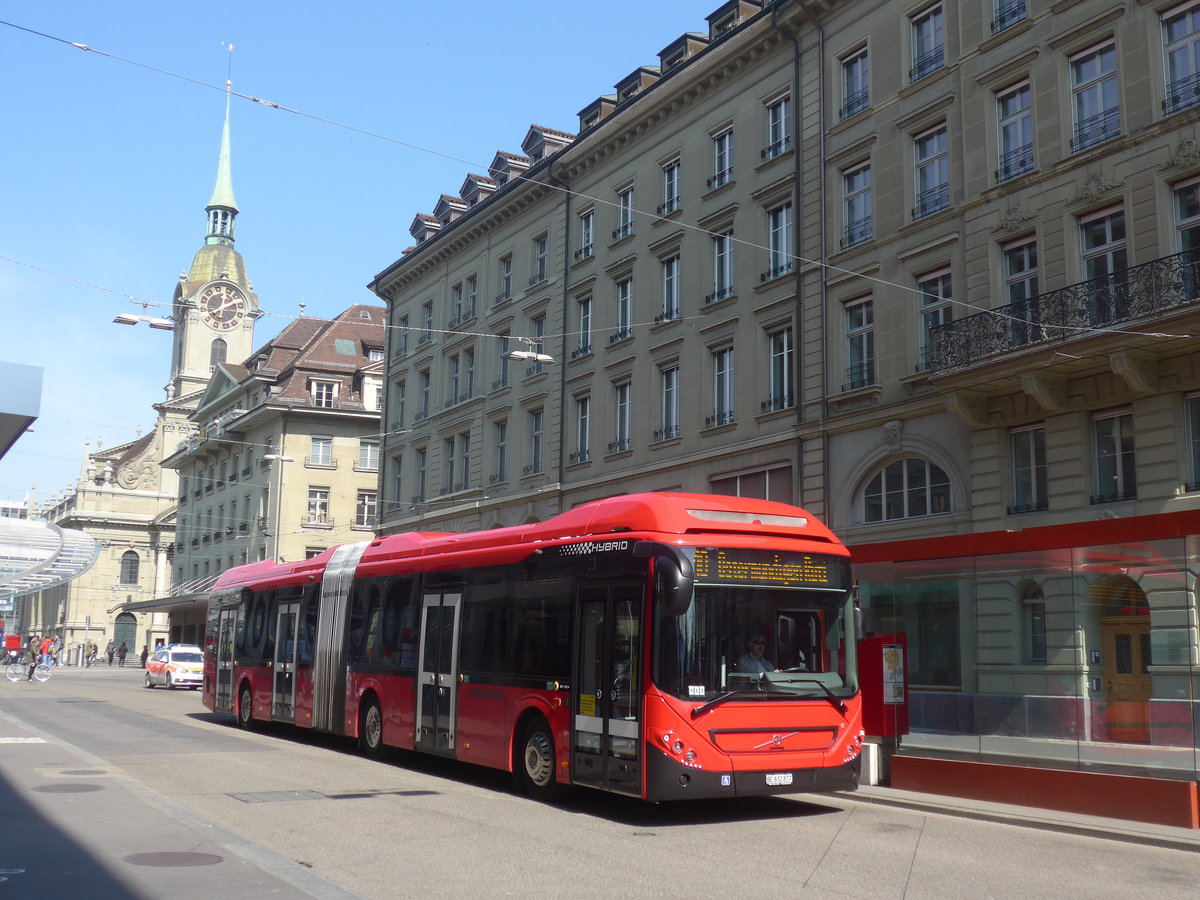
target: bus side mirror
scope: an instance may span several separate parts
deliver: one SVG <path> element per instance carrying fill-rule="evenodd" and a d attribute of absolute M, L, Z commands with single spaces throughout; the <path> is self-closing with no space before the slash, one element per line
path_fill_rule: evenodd
<path fill-rule="evenodd" d="M 694 581 L 691 560 L 672 546 L 658 542 L 640 541 L 635 544 L 633 551 L 634 557 L 654 557 L 654 588 L 659 603 L 669 614 L 678 616 L 686 613 L 690 606 Z"/>
<path fill-rule="evenodd" d="M 864 621 L 862 609 L 856 606 L 854 609 L 854 622 L 856 643 L 864 640 L 865 636 Z"/>
<path fill-rule="evenodd" d="M 685 573 L 677 560 L 671 557 L 659 556 L 655 558 L 655 581 L 659 602 L 668 613 L 676 616 L 683 615 L 690 608 L 693 586 L 690 562 L 685 559 L 689 571 Z"/>

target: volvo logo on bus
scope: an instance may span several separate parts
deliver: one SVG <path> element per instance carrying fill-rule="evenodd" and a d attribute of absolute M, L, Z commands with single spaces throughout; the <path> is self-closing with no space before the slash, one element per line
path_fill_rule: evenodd
<path fill-rule="evenodd" d="M 565 556 L 576 556 L 589 555 L 598 553 L 627 551 L 632 543 L 628 540 L 610 540 L 608 541 L 592 541 L 580 544 L 568 545 L 563 545 L 560 549 Z"/>

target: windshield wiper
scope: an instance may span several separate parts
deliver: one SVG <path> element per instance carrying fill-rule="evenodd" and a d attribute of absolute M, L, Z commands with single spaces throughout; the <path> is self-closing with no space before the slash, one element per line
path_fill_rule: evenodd
<path fill-rule="evenodd" d="M 691 710 L 691 714 L 692 718 L 696 718 L 704 714 L 713 708 L 742 692 L 741 690 L 732 690 L 719 695 L 701 705 Z"/>
<path fill-rule="evenodd" d="M 698 707 L 692 709 L 691 716 L 696 718 L 704 714 L 713 708 L 735 697 L 757 700 L 789 698 L 795 696 L 789 692 L 767 690 L 767 681 L 754 682 L 762 686 L 755 690 L 738 689 L 725 692 L 717 696 Z"/>
<path fill-rule="evenodd" d="M 817 685 L 825 694 L 830 703 L 841 713 L 845 713 L 848 709 L 845 703 L 833 693 L 831 689 L 821 680 L 813 678 L 787 678 L 785 679 L 774 679 L 777 681 L 783 681 L 789 683 L 809 683 Z"/>

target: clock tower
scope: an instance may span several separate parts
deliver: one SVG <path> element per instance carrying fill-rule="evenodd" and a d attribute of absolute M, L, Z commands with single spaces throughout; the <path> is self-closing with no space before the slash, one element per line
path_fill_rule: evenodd
<path fill-rule="evenodd" d="M 230 162 L 229 99 L 228 91 L 215 187 L 207 206 L 207 232 L 204 245 L 197 252 L 189 269 L 182 274 L 174 293 L 172 315 L 175 323 L 171 375 L 167 389 L 168 401 L 178 401 L 204 389 L 215 366 L 222 362 L 242 362 L 253 352 L 253 332 L 255 319 L 260 315 L 257 298 L 247 277 L 242 256 L 234 247 L 235 220 L 238 212 L 233 193 Z"/>

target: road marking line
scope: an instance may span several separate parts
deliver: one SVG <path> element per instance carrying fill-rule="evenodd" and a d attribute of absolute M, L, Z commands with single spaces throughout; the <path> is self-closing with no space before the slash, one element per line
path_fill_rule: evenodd
<path fill-rule="evenodd" d="M 45 739 L 33 737 L 0 737 L 0 744 L 42 744 L 46 743 Z"/>

